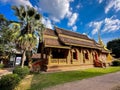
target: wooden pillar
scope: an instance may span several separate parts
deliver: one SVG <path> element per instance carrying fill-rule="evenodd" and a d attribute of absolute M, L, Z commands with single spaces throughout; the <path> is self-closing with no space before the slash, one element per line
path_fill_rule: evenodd
<path fill-rule="evenodd" d="M 90 49 L 90 61 L 91 65 L 93 62 L 92 53 L 92 49 Z"/>
<path fill-rule="evenodd" d="M 69 50 L 67 50 L 66 53 L 66 64 L 69 64 L 68 60 L 70 60 L 68 58 L 69 54 Z"/>
<path fill-rule="evenodd" d="M 84 55 L 83 50 L 83 48 L 81 48 L 81 64 L 83 64 Z"/>
<path fill-rule="evenodd" d="M 70 51 L 70 56 L 71 56 L 70 60 L 70 64 L 73 64 L 73 53 L 74 52 Z"/>
<path fill-rule="evenodd" d="M 71 64 L 71 57 L 70 50 L 69 48 L 67 59 L 67 64 Z"/>
<path fill-rule="evenodd" d="M 84 48 L 82 49 L 83 59 L 83 64 L 85 64 L 86 63 L 85 56 Z"/>
<path fill-rule="evenodd" d="M 48 65 L 52 64 L 51 63 L 51 51 L 52 53 L 51 48 L 49 48 L 48 60 Z"/>
<path fill-rule="evenodd" d="M 78 64 L 80 64 L 80 60 L 81 56 L 80 53 L 80 49 L 78 47 L 77 52 L 77 54 Z"/>

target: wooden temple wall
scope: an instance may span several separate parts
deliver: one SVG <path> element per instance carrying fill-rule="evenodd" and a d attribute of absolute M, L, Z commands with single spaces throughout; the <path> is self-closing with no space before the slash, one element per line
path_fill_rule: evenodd
<path fill-rule="evenodd" d="M 51 51 L 52 52 L 50 48 L 50 54 L 49 52 L 48 59 L 48 64 L 51 65 L 65 65 L 69 64 L 67 65 L 72 64 L 78 65 L 85 64 L 93 64 L 93 60 L 94 60 L 93 56 L 93 52 L 98 52 L 92 49 L 78 48 L 74 48 L 69 50 L 67 55 L 66 58 L 58 59 L 60 58 L 52 58 L 52 54 Z M 76 50 L 77 55 L 77 59 L 74 59 L 73 56 L 73 52 L 75 52 Z M 85 56 L 85 53 L 87 53 L 87 56 Z"/>
<path fill-rule="evenodd" d="M 61 70 L 59 71 L 63 70 L 62 71 L 70 69 L 68 70 L 71 70 L 75 69 L 76 71 L 76 69 L 87 68 L 94 67 L 94 63 L 93 60 L 94 62 L 94 57 L 93 53 L 97 52 L 96 53 L 98 54 L 97 50 L 86 48 L 76 48 L 68 49 L 65 51 L 69 50 L 68 51 L 66 58 L 58 59 L 60 58 L 52 58 L 52 52 L 51 54 L 52 50 L 50 47 L 50 51 L 48 55 L 48 66 L 47 64 L 48 70 L 46 71 L 52 71 L 56 70 L 57 71 Z M 76 58 L 78 59 L 74 59 L 73 51 L 74 52 L 78 53 L 77 54 L 77 57 Z M 86 56 L 85 58 L 85 53 L 88 53 L 88 57 Z"/>
<path fill-rule="evenodd" d="M 94 67 L 93 62 L 93 58 L 92 54 L 93 50 L 91 49 L 77 48 L 72 48 L 74 49 L 69 49 L 68 52 L 67 56 L 65 56 L 67 57 L 63 59 L 55 58 L 57 59 L 53 58 L 52 59 L 52 54 L 50 50 L 50 52 L 48 56 L 48 63 L 47 67 L 48 67 L 47 71 L 58 71 L 71 70 L 75 70 L 79 69 L 86 68 Z M 84 54 L 84 50 L 88 50 L 88 58 L 90 59 L 85 59 Z M 73 53 L 70 51 L 74 51 L 72 52 L 76 51 L 77 53 L 77 60 L 73 58 Z M 53 49 L 49 49 L 51 50 Z"/>

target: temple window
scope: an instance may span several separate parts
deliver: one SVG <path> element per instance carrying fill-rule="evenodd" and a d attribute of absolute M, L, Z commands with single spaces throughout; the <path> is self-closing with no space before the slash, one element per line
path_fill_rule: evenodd
<path fill-rule="evenodd" d="M 73 59 L 76 59 L 77 61 L 77 52 L 73 52 Z"/>
<path fill-rule="evenodd" d="M 76 60 L 78 59 L 77 53 L 76 49 L 74 49 L 73 54 L 73 59 Z"/>
<path fill-rule="evenodd" d="M 85 59 L 90 59 L 88 57 L 88 53 L 85 53 Z"/>
<path fill-rule="evenodd" d="M 89 60 L 89 58 L 88 51 L 85 51 L 84 54 L 84 58 L 88 60 Z"/>
<path fill-rule="evenodd" d="M 52 58 L 66 58 L 66 51 L 61 49 L 53 49 L 52 52 Z"/>

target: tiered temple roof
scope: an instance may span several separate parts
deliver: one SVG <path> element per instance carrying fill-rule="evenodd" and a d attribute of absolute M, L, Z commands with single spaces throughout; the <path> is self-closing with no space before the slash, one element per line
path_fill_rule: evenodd
<path fill-rule="evenodd" d="M 47 28 L 44 32 L 44 41 L 45 47 L 49 47 L 60 48 L 64 48 L 68 49 L 72 46 L 83 47 L 88 48 L 92 48 L 100 50 L 105 53 L 107 53 L 107 51 L 102 48 L 100 44 L 99 44 L 94 40 L 87 37 L 89 36 L 81 34 L 66 30 L 56 27 L 55 26 L 55 30 L 49 29 Z"/>

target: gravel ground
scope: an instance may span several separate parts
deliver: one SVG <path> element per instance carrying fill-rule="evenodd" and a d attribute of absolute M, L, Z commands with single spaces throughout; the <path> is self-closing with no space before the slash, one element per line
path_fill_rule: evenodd
<path fill-rule="evenodd" d="M 59 85 L 56 85 L 56 86 L 44 89 L 45 90 L 120 90 L 120 72 L 115 72 L 117 73 L 106 74 L 108 75 L 99 76 L 87 79 L 85 79 L 77 81 L 67 83 Z"/>

